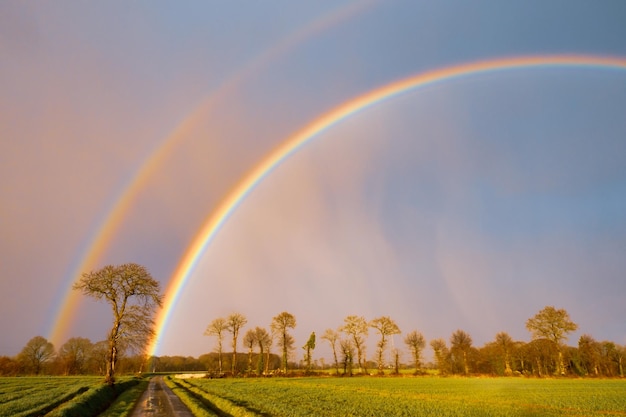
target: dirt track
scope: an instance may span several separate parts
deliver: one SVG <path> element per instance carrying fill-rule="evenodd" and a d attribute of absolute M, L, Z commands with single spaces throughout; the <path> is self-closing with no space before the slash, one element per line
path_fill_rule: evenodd
<path fill-rule="evenodd" d="M 193 415 L 189 410 L 164 382 L 162 377 L 153 377 L 150 381 L 149 385 L 137 404 L 131 415 L 133 417 L 141 417 L 145 416 L 158 417 L 193 417 Z"/>

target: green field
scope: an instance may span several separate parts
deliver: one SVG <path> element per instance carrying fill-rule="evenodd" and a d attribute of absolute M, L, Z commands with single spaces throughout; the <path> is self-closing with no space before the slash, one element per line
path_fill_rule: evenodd
<path fill-rule="evenodd" d="M 308 416 L 313 415 L 352 416 L 571 416 L 626 416 L 626 381 L 620 380 L 527 379 L 521 378 L 379 378 L 360 377 L 356 378 L 286 378 L 264 379 L 207 379 L 171 380 L 197 396 L 202 396 L 208 408 L 224 409 L 224 404 L 228 403 L 230 415 Z"/>
<path fill-rule="evenodd" d="M 22 417 L 41 416 L 63 416 L 67 415 L 90 416 L 99 414 L 104 408 L 108 407 L 117 395 L 138 382 L 131 378 L 121 378 L 115 390 L 103 384 L 102 376 L 82 376 L 78 377 L 0 377 L 0 416 Z"/>

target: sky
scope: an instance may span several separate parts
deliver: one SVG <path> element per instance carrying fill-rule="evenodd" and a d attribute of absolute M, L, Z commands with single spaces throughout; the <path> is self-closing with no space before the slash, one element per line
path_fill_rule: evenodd
<path fill-rule="evenodd" d="M 622 1 L 391 1 L 242 1 L 24 2 L 9 0 L 0 3 L 0 355 L 15 355 L 35 335 L 52 338 L 57 348 L 71 336 L 104 340 L 111 321 L 109 307 L 70 290 L 79 275 L 107 265 L 135 262 L 146 266 L 165 292 L 206 221 L 238 182 L 296 132 L 354 98 L 404 78 L 472 62 L 524 56 L 574 55 L 617 58 L 626 63 L 626 4 Z M 626 68 L 591 65 L 539 65 L 471 74 L 437 82 L 373 103 L 323 130 L 273 167 L 237 204 L 202 251 L 180 287 L 159 336 L 157 355 L 197 356 L 214 350 L 214 340 L 202 334 L 210 321 L 237 311 L 249 318 L 247 327 L 269 327 L 272 317 L 285 310 L 296 316 L 296 346 L 305 345 L 309 334 L 339 327 L 347 315 L 394 318 L 404 334 L 417 329 L 429 340 L 448 337 L 460 328 L 480 347 L 505 330 L 516 340 L 531 340 L 524 323 L 547 304 L 566 309 L 579 328 L 567 341 L 574 346 L 581 334 L 626 345 L 626 256 Z M 321 340 L 314 356 L 331 358 Z M 376 336 L 370 333 L 368 355 L 373 355 Z M 402 334 L 392 342 L 402 348 Z"/>

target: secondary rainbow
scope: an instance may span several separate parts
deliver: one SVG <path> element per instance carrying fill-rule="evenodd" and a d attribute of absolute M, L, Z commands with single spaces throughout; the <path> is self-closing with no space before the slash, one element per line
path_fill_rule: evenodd
<path fill-rule="evenodd" d="M 585 55 L 540 55 L 538 56 L 519 56 L 486 60 L 460 64 L 428 71 L 399 80 L 375 89 L 349 100 L 317 118 L 282 142 L 245 175 L 237 183 L 207 218 L 186 251 L 170 281 L 165 295 L 164 306 L 157 315 L 155 331 L 157 335 L 148 348 L 148 354 L 156 356 L 160 338 L 167 326 L 170 314 L 199 259 L 229 216 L 254 188 L 265 177 L 283 161 L 315 137 L 354 114 L 374 105 L 411 91 L 434 84 L 462 77 L 495 71 L 512 70 L 540 67 L 583 67 L 626 70 L 626 58 Z"/>
<path fill-rule="evenodd" d="M 369 0 L 369 1 L 337 7 L 300 28 L 290 36 L 251 59 L 249 63 L 243 67 L 224 82 L 169 134 L 153 150 L 115 199 L 115 203 L 110 207 L 88 238 L 88 243 L 68 272 L 68 284 L 62 288 L 55 303 L 57 310 L 49 316 L 48 337 L 55 345 L 60 345 L 66 336 L 81 297 L 79 293 L 72 290 L 72 285 L 82 274 L 96 267 L 107 250 L 113 238 L 132 206 L 138 193 L 173 151 L 206 116 L 209 111 L 222 100 L 242 85 L 248 79 L 277 58 L 296 48 L 300 44 L 349 19 L 376 6 L 379 0 Z"/>

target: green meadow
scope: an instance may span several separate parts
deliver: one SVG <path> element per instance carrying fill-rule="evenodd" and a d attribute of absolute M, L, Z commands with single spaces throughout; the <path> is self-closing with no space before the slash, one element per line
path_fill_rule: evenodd
<path fill-rule="evenodd" d="M 618 416 L 626 416 L 626 380 L 492 378 L 382 377 L 357 377 L 353 378 L 291 378 L 257 379 L 206 379 L 170 380 L 190 392 L 196 398 L 202 397 L 209 409 L 219 404 L 222 410 L 224 401 L 229 402 L 229 415 L 308 416 L 312 415 L 347 416 Z"/>

